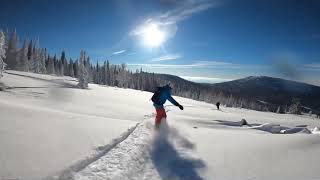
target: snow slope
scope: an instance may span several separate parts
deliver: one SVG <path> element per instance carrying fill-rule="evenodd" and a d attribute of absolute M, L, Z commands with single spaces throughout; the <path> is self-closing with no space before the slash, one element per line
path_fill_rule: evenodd
<path fill-rule="evenodd" d="M 113 139 L 117 138 L 130 127 L 134 126 L 136 122 L 115 117 L 111 118 L 107 115 L 96 113 L 91 113 L 97 108 L 104 109 L 108 112 L 108 106 L 99 107 L 107 94 L 103 92 L 97 92 L 68 88 L 62 83 L 61 87 L 55 82 L 56 77 L 46 76 L 49 81 L 40 80 L 27 77 L 5 74 L 5 77 L 1 81 L 11 88 L 4 92 L 0 92 L 0 179 L 35 179 L 47 176 L 62 170 L 85 158 L 86 157 L 96 153 L 96 148 L 110 143 Z M 101 98 L 95 98 L 100 93 Z M 94 106 L 87 105 L 88 103 L 95 104 Z"/>
<path fill-rule="evenodd" d="M 204 179 L 239 180 L 250 179 L 265 180 L 269 179 L 290 180 L 313 180 L 320 179 L 319 165 L 320 159 L 320 138 L 317 127 L 320 121 L 312 117 L 252 111 L 244 109 L 222 107 L 222 111 L 218 111 L 213 105 L 188 99 L 175 97 L 185 108 L 184 112 L 169 104 L 166 107 L 168 118 L 159 131 L 153 128 L 154 111 L 150 101 L 151 94 L 147 92 L 94 85 L 90 84 L 90 90 L 74 89 L 75 79 L 10 71 L 1 81 L 6 85 L 12 87 L 0 93 L 0 179 L 16 178 L 23 179 L 77 179 L 81 180 L 92 179 L 167 179 L 200 180 Z M 241 119 L 246 119 L 250 126 L 243 126 L 239 123 Z"/>

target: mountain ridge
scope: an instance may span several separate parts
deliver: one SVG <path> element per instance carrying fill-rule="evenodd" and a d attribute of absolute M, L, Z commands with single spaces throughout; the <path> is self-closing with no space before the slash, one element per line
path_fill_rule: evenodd
<path fill-rule="evenodd" d="M 320 111 L 320 103 L 316 100 L 320 99 L 320 87 L 306 83 L 274 77 L 264 76 L 249 76 L 244 78 L 223 82 L 211 84 L 193 82 L 174 75 L 159 74 L 159 75 L 172 83 L 174 88 L 177 83 L 188 84 L 182 86 L 192 89 L 191 91 L 197 95 L 192 95 L 192 99 L 196 99 L 213 102 L 214 101 L 225 101 L 227 100 L 216 98 L 213 100 L 207 100 L 212 96 L 216 97 L 221 96 L 228 98 L 233 97 L 238 104 L 244 104 L 239 102 L 245 100 L 244 105 L 246 108 L 245 103 L 254 103 L 261 104 L 261 102 L 268 102 L 268 104 L 273 106 L 270 111 L 274 111 L 279 106 L 288 107 L 294 99 L 298 99 L 300 101 L 301 105 L 307 107 L 316 111 Z M 177 90 L 173 89 L 174 94 L 182 95 L 178 93 L 182 89 Z M 173 84 L 172 81 L 179 81 Z"/>

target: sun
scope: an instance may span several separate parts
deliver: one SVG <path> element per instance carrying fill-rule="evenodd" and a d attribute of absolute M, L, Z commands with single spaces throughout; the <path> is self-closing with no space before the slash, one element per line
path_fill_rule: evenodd
<path fill-rule="evenodd" d="M 153 24 L 149 24 L 143 29 L 143 33 L 142 35 L 144 44 L 145 44 L 149 47 L 158 47 L 163 44 L 163 43 L 165 40 L 165 33 L 160 30 L 157 25 L 152 23 Z"/>

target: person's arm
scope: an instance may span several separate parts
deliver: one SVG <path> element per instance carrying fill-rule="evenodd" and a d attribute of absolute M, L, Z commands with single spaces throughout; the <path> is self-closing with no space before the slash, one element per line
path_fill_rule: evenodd
<path fill-rule="evenodd" d="M 180 104 L 171 96 L 169 96 L 168 99 L 173 105 L 178 106 Z"/>
<path fill-rule="evenodd" d="M 181 105 L 170 95 L 168 98 L 168 99 L 173 105 L 177 106 L 182 110 L 183 110 L 183 106 Z"/>

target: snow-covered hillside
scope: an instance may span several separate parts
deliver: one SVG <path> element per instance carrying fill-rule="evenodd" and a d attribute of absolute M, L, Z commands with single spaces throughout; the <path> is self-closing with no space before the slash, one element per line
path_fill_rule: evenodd
<path fill-rule="evenodd" d="M 153 128 L 154 109 L 150 100 L 151 93 L 127 89 L 101 86 L 90 84 L 90 90 L 79 89 L 75 88 L 76 81 L 72 78 L 8 71 L 0 81 L 8 87 L 0 93 L 0 179 L 77 179 L 81 180 L 90 179 L 153 179 L 202 180 L 206 179 L 235 180 L 270 180 L 313 180 L 320 179 L 319 165 L 320 159 L 320 138 L 318 130 L 312 131 L 315 127 L 320 126 L 320 120 L 312 117 L 262 112 L 240 109 L 222 107 L 222 111 L 217 111 L 214 105 L 178 97 L 175 98 L 186 108 L 182 111 L 168 103 L 166 107 L 168 116 L 167 121 L 158 131 Z M 241 126 L 241 119 L 246 119 L 249 125 Z"/>

